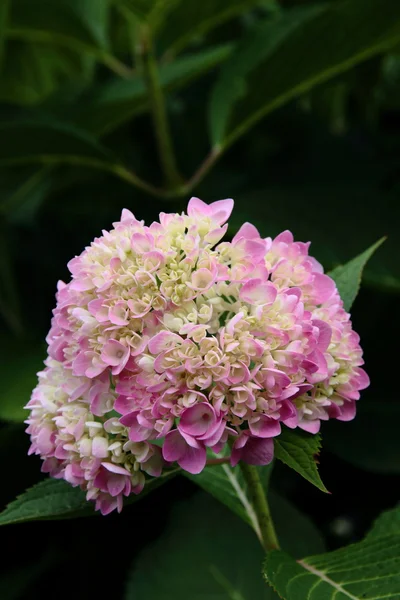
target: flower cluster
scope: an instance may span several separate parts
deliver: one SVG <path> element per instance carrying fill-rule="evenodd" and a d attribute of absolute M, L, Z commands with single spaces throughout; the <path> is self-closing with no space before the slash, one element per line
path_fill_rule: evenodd
<path fill-rule="evenodd" d="M 160 220 L 147 227 L 126 209 L 112 231 L 106 231 L 69 264 L 72 280 L 58 285 L 57 303 L 47 340 L 49 357 L 27 408 L 31 411 L 27 424 L 32 443 L 30 451 L 43 457 L 43 470 L 82 488 L 103 514 L 122 508 L 123 496 L 142 491 L 146 475 L 158 476 L 173 463 L 193 474 L 204 469 L 208 449 L 218 454 L 229 442 L 232 466 L 240 460 L 253 464 L 268 464 L 273 458 L 273 438 L 281 433 L 281 425 L 317 433 L 322 419 L 352 420 L 360 390 L 368 385 L 359 342 L 332 279 L 325 275 L 320 264 L 308 254 L 309 243 L 295 242 L 289 230 L 264 240 L 254 226 L 246 222 L 230 242 L 222 242 L 234 201 L 225 199 L 208 205 L 196 198 L 191 198 L 186 214 L 160 214 Z"/>

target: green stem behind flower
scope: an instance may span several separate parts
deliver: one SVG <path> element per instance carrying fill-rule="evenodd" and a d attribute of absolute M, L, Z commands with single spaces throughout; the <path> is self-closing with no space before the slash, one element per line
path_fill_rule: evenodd
<path fill-rule="evenodd" d="M 240 461 L 239 465 L 245 480 L 247 484 L 252 504 L 256 513 L 261 532 L 263 545 L 266 551 L 275 549 L 279 549 L 279 545 L 272 518 L 266 496 L 256 467 Z"/>
<path fill-rule="evenodd" d="M 160 84 L 157 63 L 154 56 L 151 37 L 149 29 L 143 25 L 142 36 L 142 50 L 143 68 L 147 84 L 150 103 L 154 126 L 161 164 L 166 182 L 169 188 L 179 190 L 183 182 L 177 168 L 170 130 L 167 116 L 163 91 Z"/>

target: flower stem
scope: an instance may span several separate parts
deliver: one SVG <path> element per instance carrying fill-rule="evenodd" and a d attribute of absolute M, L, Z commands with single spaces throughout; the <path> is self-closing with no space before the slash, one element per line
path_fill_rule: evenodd
<path fill-rule="evenodd" d="M 207 460 L 206 466 L 216 466 L 224 464 L 228 464 L 230 461 L 230 457 L 228 456 L 229 457 L 224 457 L 212 459 Z"/>
<path fill-rule="evenodd" d="M 239 464 L 243 475 L 248 487 L 250 498 L 257 516 L 261 532 L 262 540 L 263 545 L 266 551 L 274 549 L 279 549 L 279 545 L 269 507 L 265 493 L 256 467 L 240 461 Z"/>
<path fill-rule="evenodd" d="M 142 30 L 142 52 L 143 68 L 146 80 L 158 148 L 160 160 L 165 179 L 169 188 L 175 189 L 179 189 L 183 182 L 177 168 L 170 130 L 167 116 L 163 91 L 160 84 L 157 63 L 154 56 L 151 37 L 148 27 L 144 26 Z"/>

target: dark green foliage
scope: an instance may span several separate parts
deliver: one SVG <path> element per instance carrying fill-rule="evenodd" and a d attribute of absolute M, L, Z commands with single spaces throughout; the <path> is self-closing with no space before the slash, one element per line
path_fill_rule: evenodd
<path fill-rule="evenodd" d="M 365 540 L 334 552 L 308 557 L 297 562 L 282 551 L 272 551 L 265 561 L 264 573 L 267 581 L 283 600 L 296 600 L 303 598 L 314 600 L 352 599 L 357 600 L 385 598 L 396 600 L 400 594 L 400 535 L 398 513 L 398 509 L 383 515 Z M 388 528 L 386 522 L 395 520 L 393 526 Z"/>

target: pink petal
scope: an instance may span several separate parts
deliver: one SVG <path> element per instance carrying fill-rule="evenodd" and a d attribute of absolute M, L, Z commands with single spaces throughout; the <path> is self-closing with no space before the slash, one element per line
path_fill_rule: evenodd
<path fill-rule="evenodd" d="M 229 218 L 231 214 L 233 209 L 234 203 L 233 199 L 226 199 L 211 203 L 209 206 L 210 211 L 214 221 L 216 221 L 219 225 L 223 225 Z"/>
<path fill-rule="evenodd" d="M 282 232 L 274 239 L 274 242 L 283 242 L 289 244 L 293 243 L 294 240 L 293 235 L 289 230 L 286 230 Z"/>
<path fill-rule="evenodd" d="M 293 417 L 297 417 L 297 413 L 296 409 L 292 403 L 288 400 L 284 400 L 281 404 L 280 409 L 280 420 L 286 422 L 284 421 L 289 420 L 293 418 Z"/>
<path fill-rule="evenodd" d="M 233 446 L 231 457 L 231 465 L 234 466 L 241 460 L 247 464 L 256 465 L 264 465 L 268 464 L 272 461 L 274 454 L 274 444 L 272 439 L 263 439 L 250 437 L 246 436 L 245 445 L 240 449 L 238 443 L 238 439 Z"/>
<path fill-rule="evenodd" d="M 317 420 L 309 421 L 305 420 L 298 423 L 298 426 L 305 431 L 310 433 L 315 434 L 319 432 L 321 423 L 319 419 L 315 419 Z"/>
<path fill-rule="evenodd" d="M 124 475 L 131 475 L 129 471 L 128 470 L 113 463 L 106 462 L 102 462 L 101 465 L 110 472 L 115 474 Z"/>
<path fill-rule="evenodd" d="M 141 254 L 149 252 L 153 249 L 154 245 L 154 241 L 151 235 L 147 235 L 137 232 L 132 235 L 131 240 L 131 247 L 134 252 L 138 254 Z"/>
<path fill-rule="evenodd" d="M 108 477 L 107 486 L 108 491 L 112 497 L 114 497 L 120 495 L 123 491 L 125 487 L 126 482 L 124 477 L 122 477 L 119 475 L 113 474 Z"/>
<path fill-rule="evenodd" d="M 357 390 L 361 390 L 367 388 L 370 384 L 370 380 L 366 372 L 361 368 L 355 368 L 354 370 L 357 377 L 356 382 L 356 388 Z"/>
<path fill-rule="evenodd" d="M 231 243 L 234 243 L 240 239 L 243 238 L 251 240 L 252 239 L 259 239 L 260 235 L 256 227 L 250 223 L 246 222 L 241 227 L 233 238 Z"/>
<path fill-rule="evenodd" d="M 122 211 L 121 216 L 121 222 L 135 220 L 136 222 L 136 220 L 133 214 L 130 210 L 124 208 Z"/>
<path fill-rule="evenodd" d="M 206 446 L 212 448 L 217 445 L 220 441 L 224 433 L 226 425 L 225 421 L 221 420 L 218 424 L 218 421 L 214 429 L 200 437 L 199 440 L 203 441 Z"/>
<path fill-rule="evenodd" d="M 210 427 L 215 423 L 215 412 L 211 405 L 207 403 L 198 403 L 189 408 L 185 409 L 182 413 L 178 429 L 192 436 L 199 436 L 205 434 Z"/>
<path fill-rule="evenodd" d="M 253 422 L 249 421 L 249 427 L 251 432 L 253 436 L 260 438 L 269 438 L 277 436 L 281 433 L 281 427 L 279 421 L 276 420 L 264 415 L 262 415 L 258 421 Z"/>
<path fill-rule="evenodd" d="M 120 496 L 113 498 L 103 493 L 96 501 L 96 510 L 100 510 L 101 514 L 105 516 L 109 514 L 116 509 L 120 512 L 118 501 Z"/>
<path fill-rule="evenodd" d="M 122 415 L 126 415 L 132 412 L 136 408 L 137 410 L 137 400 L 134 398 L 129 398 L 123 395 L 119 395 L 116 400 L 114 406 L 114 410 Z"/>
<path fill-rule="evenodd" d="M 180 467 L 193 474 L 197 474 L 202 471 L 206 463 L 206 451 L 203 446 L 195 447 L 189 446 L 186 441 L 177 430 L 175 430 L 168 433 L 165 438 L 162 450 L 163 457 L 166 461 L 171 462 L 177 461 Z"/>
<path fill-rule="evenodd" d="M 337 419 L 341 421 L 350 421 L 355 418 L 356 412 L 356 401 L 352 400 L 353 401 L 345 401 L 343 405 L 339 407 L 340 409 L 340 413 L 338 417 L 337 415 Z"/>
<path fill-rule="evenodd" d="M 108 365 L 113 366 L 117 366 L 124 362 L 129 356 L 129 348 L 128 348 L 119 342 L 111 339 L 107 341 L 102 350 L 101 355 L 101 359 Z"/>
<path fill-rule="evenodd" d="M 197 474 L 201 472 L 204 468 L 206 464 L 206 450 L 204 447 L 200 448 L 193 448 L 188 446 L 184 455 L 177 461 L 180 467 L 185 470 L 192 474 Z"/>
<path fill-rule="evenodd" d="M 177 430 L 173 430 L 168 433 L 165 437 L 164 443 L 162 449 L 163 458 L 169 462 L 174 462 L 178 460 L 183 457 L 186 451 L 187 447 L 187 443 Z"/>
<path fill-rule="evenodd" d="M 269 282 L 264 283 L 259 279 L 251 279 L 243 285 L 240 291 L 240 298 L 246 302 L 257 305 L 261 305 L 273 303 L 277 295 L 277 291 L 274 285 Z"/>
<path fill-rule="evenodd" d="M 152 354 L 158 354 L 162 352 L 183 342 L 182 338 L 178 335 L 168 331 L 162 331 L 157 334 L 148 342 L 148 346 L 149 350 Z"/>
<path fill-rule="evenodd" d="M 330 343 L 332 334 L 332 330 L 330 326 L 324 321 L 315 318 L 312 322 L 314 326 L 318 327 L 319 331 L 318 342 L 318 349 L 322 352 L 326 351 Z"/>
<path fill-rule="evenodd" d="M 198 198 L 193 196 L 189 201 L 187 210 L 187 214 L 191 217 L 197 218 L 195 217 L 209 216 L 211 213 L 210 206 Z"/>
<path fill-rule="evenodd" d="M 313 286 L 314 292 L 316 295 L 316 302 L 321 303 L 326 302 L 332 296 L 336 289 L 335 282 L 328 276 L 324 274 L 318 273 L 314 274 Z"/>
<path fill-rule="evenodd" d="M 127 414 L 120 418 L 120 423 L 129 428 L 129 439 L 135 442 L 139 442 L 147 440 L 152 435 L 152 430 L 139 424 L 138 419 L 138 411 Z"/>
<path fill-rule="evenodd" d="M 129 323 L 129 319 L 127 318 L 128 312 L 126 306 L 124 302 L 119 302 L 108 310 L 108 315 L 109 319 L 113 324 L 121 326 L 127 325 Z"/>

